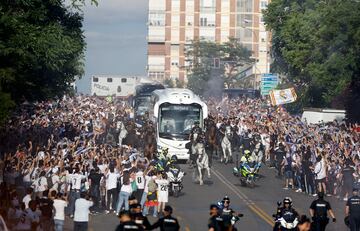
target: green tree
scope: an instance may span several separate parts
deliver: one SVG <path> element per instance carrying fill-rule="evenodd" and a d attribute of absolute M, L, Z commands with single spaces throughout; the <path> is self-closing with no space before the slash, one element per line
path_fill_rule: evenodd
<path fill-rule="evenodd" d="M 358 81 L 359 72 L 360 16 L 358 13 L 360 9 L 360 2 L 352 0 L 338 0 L 326 1 L 304 0 L 300 1 L 294 0 L 273 0 L 269 5 L 264 15 L 264 19 L 268 29 L 271 30 L 273 36 L 272 43 L 272 54 L 274 62 L 272 66 L 272 72 L 280 73 L 286 76 L 290 85 L 295 86 L 301 96 L 300 101 L 303 106 L 328 107 L 332 106 L 336 100 L 348 90 L 350 86 L 357 86 L 356 81 Z"/>
<path fill-rule="evenodd" d="M 32 101 L 50 99 L 62 96 L 70 90 L 70 84 L 75 81 L 75 77 L 80 77 L 83 73 L 83 63 L 85 44 L 82 27 L 83 17 L 81 13 L 73 7 L 66 7 L 63 0 L 53 0 L 49 1 L 37 0 L 4 0 L 0 2 L 0 94 L 2 99 L 6 99 L 7 105 L 0 108 L 2 115 L 6 115 L 8 111 L 14 104 L 26 100 Z M 73 1 L 74 4 L 78 1 Z"/>
<path fill-rule="evenodd" d="M 242 66 L 252 64 L 251 51 L 247 50 L 236 38 L 229 38 L 229 41 L 222 44 L 220 44 L 208 41 L 200 40 L 193 41 L 186 52 L 186 59 L 191 61 L 191 65 L 188 71 L 188 82 L 187 86 L 196 93 L 200 95 L 204 95 L 208 94 L 213 96 L 222 92 L 223 87 L 225 82 L 229 86 L 233 82 L 234 78 L 238 72 L 238 68 Z"/>

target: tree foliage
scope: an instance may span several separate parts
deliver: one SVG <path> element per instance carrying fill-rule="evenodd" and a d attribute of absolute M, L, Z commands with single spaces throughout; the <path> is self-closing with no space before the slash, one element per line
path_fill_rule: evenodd
<path fill-rule="evenodd" d="M 71 7 L 66 7 L 62 0 L 52 0 L 48 1 L 36 0 L 4 0 L 0 2 L 0 97 L 10 104 L 1 108 L 1 113 L 5 113 L 14 103 L 18 103 L 26 99 L 30 101 L 51 99 L 65 94 L 70 88 L 70 84 L 75 81 L 75 77 L 83 75 L 83 63 L 85 44 L 82 28 L 83 15 Z"/>
<path fill-rule="evenodd" d="M 288 81 L 294 85 L 303 97 L 302 102 L 303 106 L 327 107 L 331 106 L 339 95 L 344 95 L 348 91 L 350 86 L 358 86 L 359 77 L 360 39 L 360 2 L 352 0 L 329 0 L 325 1 L 309 0 L 274 0 L 268 5 L 268 9 L 264 13 L 264 19 L 267 26 L 272 33 L 272 54 L 274 62 L 272 67 L 272 71 L 286 75 Z"/>
<path fill-rule="evenodd" d="M 238 72 L 238 68 L 252 63 L 251 55 L 251 51 L 247 50 L 236 38 L 229 38 L 228 42 L 220 44 L 209 41 L 197 40 L 192 42 L 186 51 L 186 59 L 190 61 L 191 65 L 188 71 L 188 87 L 198 94 L 208 96 L 221 93 L 225 82 L 229 86 L 233 81 Z"/>

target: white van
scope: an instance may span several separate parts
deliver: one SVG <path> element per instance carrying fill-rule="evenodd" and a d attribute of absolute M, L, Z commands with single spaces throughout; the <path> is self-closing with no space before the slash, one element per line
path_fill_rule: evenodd
<path fill-rule="evenodd" d="M 339 122 L 341 122 L 345 117 L 345 110 L 330 109 L 312 108 L 304 108 L 304 110 L 301 119 L 304 123 L 305 121 L 309 124 L 315 124 L 323 122 L 331 122 L 335 120 Z"/>

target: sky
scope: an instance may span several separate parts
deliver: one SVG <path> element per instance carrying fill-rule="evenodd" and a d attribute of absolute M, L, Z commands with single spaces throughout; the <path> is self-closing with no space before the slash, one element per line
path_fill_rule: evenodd
<path fill-rule="evenodd" d="M 90 93 L 90 82 L 91 76 L 98 74 L 140 75 L 144 76 L 146 73 L 146 52 L 147 18 L 148 0 L 98 0 L 99 6 L 88 4 L 84 7 L 84 32 L 86 39 L 87 46 L 85 54 L 85 75 L 77 83 L 78 91 L 84 93 Z"/>

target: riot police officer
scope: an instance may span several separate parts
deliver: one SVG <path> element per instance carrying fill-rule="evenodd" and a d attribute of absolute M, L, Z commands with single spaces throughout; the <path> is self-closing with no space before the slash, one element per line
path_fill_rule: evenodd
<path fill-rule="evenodd" d="M 180 230 L 180 226 L 177 219 L 173 217 L 172 218 L 172 214 L 173 210 L 171 206 L 167 205 L 166 205 L 164 209 L 164 217 L 161 218 L 150 227 L 150 230 L 157 229 L 155 228 L 160 228 L 160 231 L 178 231 Z"/>
<path fill-rule="evenodd" d="M 353 191 L 353 196 L 349 198 L 346 204 L 346 211 L 345 209 L 346 216 L 350 217 L 349 218 L 350 228 L 351 231 L 359 231 L 360 229 L 360 201 L 359 190 L 358 188 L 354 188 Z"/>
<path fill-rule="evenodd" d="M 318 195 L 318 199 L 314 200 L 311 205 L 310 208 L 310 214 L 312 218 L 313 222 L 312 223 L 312 230 L 317 231 L 324 231 L 329 221 L 328 214 L 332 217 L 333 222 L 337 222 L 334 214 L 331 208 L 330 203 L 324 200 L 324 192 L 319 192 Z"/>
<path fill-rule="evenodd" d="M 210 217 L 208 223 L 208 231 L 221 231 L 225 230 L 224 226 L 223 219 L 220 215 L 219 213 L 219 209 L 217 205 L 216 204 L 212 204 L 211 206 L 210 204 Z"/>

